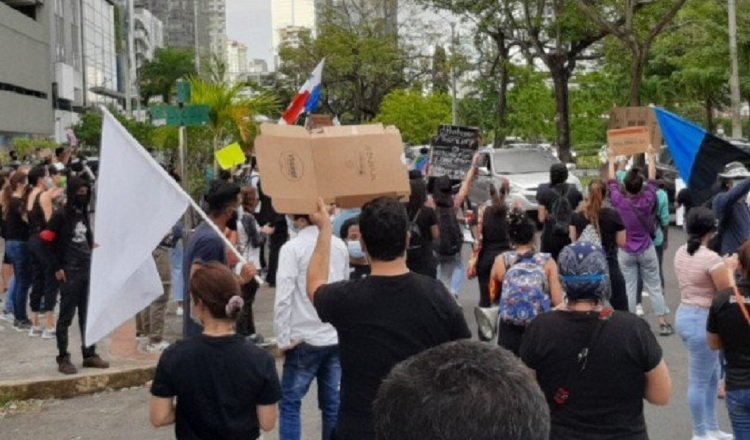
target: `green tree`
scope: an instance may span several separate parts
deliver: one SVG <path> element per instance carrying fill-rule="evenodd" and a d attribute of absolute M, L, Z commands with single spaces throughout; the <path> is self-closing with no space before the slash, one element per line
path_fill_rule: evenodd
<path fill-rule="evenodd" d="M 442 124 L 449 124 L 451 120 L 451 98 L 443 92 L 426 96 L 417 91 L 400 89 L 389 93 L 383 100 L 380 111 L 375 120 L 384 124 L 396 126 L 401 132 L 403 140 L 413 145 L 427 144 L 437 133 L 438 127 Z"/>
<path fill-rule="evenodd" d="M 509 134 L 534 142 L 549 140 L 555 137 L 555 97 L 553 92 L 547 84 L 548 74 L 535 72 L 533 68 L 527 67 L 512 66 L 511 75 L 513 82 L 508 94 L 508 120 Z"/>
<path fill-rule="evenodd" d="M 170 102 L 170 96 L 178 79 L 187 77 L 195 74 L 195 56 L 193 51 L 185 49 L 167 48 L 160 48 L 156 50 L 154 60 L 142 66 L 138 73 L 140 94 L 143 104 L 147 105 L 151 97 L 160 96 L 165 103 Z"/>
<path fill-rule="evenodd" d="M 432 67 L 432 89 L 433 93 L 448 93 L 449 88 L 450 70 L 448 63 L 448 58 L 445 49 L 440 45 L 436 45 L 434 53 Z"/>

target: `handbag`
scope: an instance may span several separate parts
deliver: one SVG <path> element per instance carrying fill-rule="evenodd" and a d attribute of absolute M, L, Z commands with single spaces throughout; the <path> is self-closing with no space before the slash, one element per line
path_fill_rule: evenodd
<path fill-rule="evenodd" d="M 468 280 L 477 277 L 477 269 L 479 257 L 482 249 L 483 241 L 482 231 L 483 227 L 483 219 L 486 206 L 481 206 L 479 209 L 477 226 L 476 231 L 477 231 L 475 243 L 472 252 L 472 254 L 468 262 L 466 275 Z"/>

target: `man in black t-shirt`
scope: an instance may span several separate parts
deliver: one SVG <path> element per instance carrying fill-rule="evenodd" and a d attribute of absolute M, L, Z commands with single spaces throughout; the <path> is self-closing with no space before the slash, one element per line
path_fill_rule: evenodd
<path fill-rule="evenodd" d="M 544 225 L 541 241 L 541 252 L 550 253 L 556 261 L 561 250 L 570 243 L 570 238 L 566 228 L 561 228 L 562 232 L 556 232 L 556 203 L 563 193 L 570 203 L 570 209 L 574 212 L 583 199 L 582 195 L 575 186 L 567 183 L 568 171 L 565 164 L 559 163 L 550 166 L 550 183 L 540 185 L 537 191 L 538 215 L 538 221 Z"/>
<path fill-rule="evenodd" d="M 326 205 L 320 199 L 318 212 L 310 218 L 320 228 L 317 244 L 308 269 L 307 290 L 321 320 L 335 326 L 339 336 L 339 347 L 342 370 L 341 405 L 335 436 L 337 440 L 374 440 L 372 405 L 381 382 L 396 364 L 427 349 L 453 340 L 470 338 L 471 334 L 460 309 L 442 284 L 437 280 L 409 272 L 405 259 L 408 237 L 408 219 L 405 208 L 397 199 L 381 198 L 365 204 L 360 215 L 361 244 L 371 260 L 372 276 L 359 280 L 328 284 L 331 237 L 331 224 Z"/>

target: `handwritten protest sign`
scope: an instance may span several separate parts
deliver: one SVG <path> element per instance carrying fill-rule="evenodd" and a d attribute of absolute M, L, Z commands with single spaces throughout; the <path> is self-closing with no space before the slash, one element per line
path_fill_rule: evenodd
<path fill-rule="evenodd" d="M 472 160 L 479 147 L 480 137 L 478 128 L 447 125 L 441 125 L 437 135 L 432 141 L 430 176 L 435 177 L 447 175 L 453 180 L 463 180 L 471 166 Z"/>
<path fill-rule="evenodd" d="M 620 129 L 608 130 L 607 134 L 609 150 L 614 154 L 626 156 L 638 154 L 646 152 L 651 144 L 651 136 L 648 127 L 631 127 Z"/>

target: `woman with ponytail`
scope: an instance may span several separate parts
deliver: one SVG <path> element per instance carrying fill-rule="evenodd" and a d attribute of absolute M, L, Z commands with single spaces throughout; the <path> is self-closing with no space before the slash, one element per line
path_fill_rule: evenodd
<path fill-rule="evenodd" d="M 507 215 L 506 196 L 509 191 L 509 182 L 504 179 L 499 189 L 490 184 L 491 205 L 487 206 L 482 206 L 479 210 L 477 232 L 477 242 L 475 246 L 476 252 L 475 274 L 471 273 L 468 275 L 476 275 L 479 285 L 480 298 L 478 307 L 490 307 L 490 299 L 489 284 L 492 267 L 496 257 L 502 253 L 511 249 L 507 227 Z"/>
<path fill-rule="evenodd" d="M 693 439 L 728 439 L 732 437 L 720 431 L 717 419 L 716 405 L 719 376 L 719 354 L 709 348 L 706 327 L 711 305 L 718 292 L 730 288 L 734 285 L 734 271 L 737 266 L 737 257 L 733 256 L 725 259 L 706 246 L 716 231 L 716 218 L 712 210 L 705 207 L 698 207 L 691 210 L 687 219 L 688 242 L 677 250 L 674 261 L 676 275 L 681 293 L 681 302 L 676 314 L 676 329 L 688 349 L 690 370 L 688 390 L 688 398 L 693 424 Z"/>
<path fill-rule="evenodd" d="M 607 188 L 605 183 L 599 180 L 593 180 L 589 186 L 588 197 L 586 201 L 578 212 L 574 213 L 570 228 L 571 242 L 581 241 L 592 242 L 602 247 L 606 254 L 609 269 L 610 297 L 610 304 L 615 310 L 628 311 L 628 305 L 625 282 L 618 263 L 617 250 L 626 243 L 626 230 L 619 213 L 614 209 L 605 204 L 607 196 Z"/>
<path fill-rule="evenodd" d="M 177 439 L 258 439 L 261 429 L 267 432 L 273 429 L 278 417 L 277 403 L 280 399 L 281 391 L 273 358 L 254 344 L 235 334 L 234 323 L 243 306 L 239 284 L 231 270 L 224 264 L 213 262 L 200 265 L 192 274 L 189 287 L 193 315 L 202 323 L 203 333 L 170 346 L 162 353 L 151 389 L 150 419 L 155 428 L 176 423 L 175 431 Z"/>

